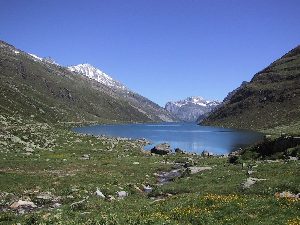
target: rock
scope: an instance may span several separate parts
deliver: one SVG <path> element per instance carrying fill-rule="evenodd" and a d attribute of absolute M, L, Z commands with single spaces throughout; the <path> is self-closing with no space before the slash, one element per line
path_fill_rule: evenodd
<path fill-rule="evenodd" d="M 280 193 L 278 192 L 275 193 L 275 197 L 282 198 L 292 198 L 299 199 L 300 197 L 300 193 L 296 194 L 294 194 L 288 191 L 284 191 Z"/>
<path fill-rule="evenodd" d="M 143 189 L 142 191 L 137 185 L 135 185 L 133 186 L 135 190 L 136 190 L 140 193 L 143 193 Z"/>
<path fill-rule="evenodd" d="M 191 167 L 195 164 L 194 163 L 193 161 L 188 161 L 184 163 L 183 167 L 186 168 Z"/>
<path fill-rule="evenodd" d="M 183 150 L 179 148 L 175 148 L 175 153 L 180 154 L 184 154 L 185 153 L 184 150 Z"/>
<path fill-rule="evenodd" d="M 181 177 L 182 175 L 182 170 L 180 169 L 176 169 L 172 170 L 168 172 L 163 172 L 159 173 L 157 177 L 158 183 L 158 185 L 163 185 L 170 182 L 171 181 L 178 177 Z"/>
<path fill-rule="evenodd" d="M 145 193 L 149 193 L 152 192 L 153 188 L 148 185 L 147 186 L 143 185 L 143 189 Z"/>
<path fill-rule="evenodd" d="M 22 153 L 27 156 L 29 156 L 33 154 L 30 152 L 24 152 L 26 153 Z"/>
<path fill-rule="evenodd" d="M 103 198 L 105 198 L 105 196 L 97 187 L 96 193 L 95 191 L 96 196 Z"/>
<path fill-rule="evenodd" d="M 36 202 L 39 204 L 48 204 L 52 202 L 53 197 L 50 192 L 44 192 L 46 193 L 41 193 L 37 196 L 36 197 Z"/>
<path fill-rule="evenodd" d="M 238 164 L 239 158 L 240 157 L 235 155 L 232 155 L 228 156 L 228 162 L 232 164 Z"/>
<path fill-rule="evenodd" d="M 59 203 L 55 203 L 51 206 L 54 208 L 58 208 L 62 205 Z"/>
<path fill-rule="evenodd" d="M 292 161 L 297 161 L 299 159 L 296 157 L 289 156 L 289 159 L 287 160 Z"/>
<path fill-rule="evenodd" d="M 107 201 L 111 201 L 115 200 L 115 197 L 111 195 L 108 195 L 106 198 Z"/>
<path fill-rule="evenodd" d="M 247 175 L 250 175 L 254 173 L 256 171 L 250 170 L 248 170 L 247 173 Z"/>
<path fill-rule="evenodd" d="M 70 206 L 73 210 L 80 210 L 84 208 L 85 208 L 85 201 L 88 199 L 86 198 L 82 200 L 77 202 L 72 203 Z"/>
<path fill-rule="evenodd" d="M 211 167 L 189 167 L 190 173 L 191 174 L 195 174 L 206 170 L 210 170 L 213 168 Z"/>
<path fill-rule="evenodd" d="M 162 143 L 162 144 L 157 145 L 153 148 L 151 149 L 151 153 L 162 155 L 165 155 L 171 153 L 170 145 L 166 143 Z"/>
<path fill-rule="evenodd" d="M 249 177 L 250 178 L 246 178 L 248 179 L 243 183 L 243 188 L 245 189 L 249 188 L 253 185 L 258 181 L 264 181 L 267 179 L 261 179 Z"/>
<path fill-rule="evenodd" d="M 203 152 L 202 150 L 201 156 L 204 157 L 209 157 L 210 156 L 208 151 L 204 150 Z"/>
<path fill-rule="evenodd" d="M 90 155 L 89 154 L 85 154 L 83 155 L 81 155 L 83 156 L 79 158 L 82 160 L 89 160 L 90 159 Z"/>
<path fill-rule="evenodd" d="M 158 202 L 165 201 L 165 199 L 163 198 L 158 198 L 160 199 L 156 199 L 149 204 L 154 204 Z"/>
<path fill-rule="evenodd" d="M 31 153 L 35 151 L 33 149 L 29 147 L 25 147 L 25 151 Z"/>
<path fill-rule="evenodd" d="M 37 207 L 33 202 L 29 201 L 18 200 L 20 201 L 16 202 L 15 202 L 11 205 L 10 206 L 11 209 L 23 208 L 23 207 L 27 208 L 27 207 L 31 208 L 35 208 Z"/>
<path fill-rule="evenodd" d="M 51 193 L 47 192 L 43 193 L 42 193 L 35 197 L 38 199 L 45 200 L 51 200 L 52 198 L 52 197 Z"/>
<path fill-rule="evenodd" d="M 119 199 L 122 199 L 128 196 L 128 193 L 125 191 L 121 191 L 117 192 L 117 195 Z"/>
<path fill-rule="evenodd" d="M 139 165 L 141 163 L 137 162 L 133 162 L 133 165 Z"/>

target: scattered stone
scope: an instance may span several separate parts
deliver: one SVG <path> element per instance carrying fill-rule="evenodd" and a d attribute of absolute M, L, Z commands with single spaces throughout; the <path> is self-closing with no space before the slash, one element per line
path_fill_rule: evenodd
<path fill-rule="evenodd" d="M 97 187 L 96 193 L 95 191 L 96 196 L 98 196 L 102 198 L 105 198 L 105 196 Z"/>
<path fill-rule="evenodd" d="M 125 191 L 118 191 L 120 192 L 116 192 L 119 199 L 122 199 L 128 196 L 128 193 Z"/>
<path fill-rule="evenodd" d="M 203 152 L 202 150 L 201 156 L 204 157 L 209 157 L 210 156 L 208 151 L 204 150 Z"/>
<path fill-rule="evenodd" d="M 106 198 L 106 200 L 110 202 L 116 199 L 115 198 L 115 197 L 111 195 L 108 195 Z"/>
<path fill-rule="evenodd" d="M 83 155 L 81 155 L 83 156 L 79 158 L 82 160 L 89 160 L 90 159 L 90 155 L 89 154 L 85 154 Z"/>
<path fill-rule="evenodd" d="M 195 167 L 189 167 L 190 173 L 191 174 L 195 174 L 206 170 L 210 170 L 213 168 L 211 167 L 197 167 L 193 166 Z"/>
<path fill-rule="evenodd" d="M 175 148 L 175 153 L 180 154 L 184 154 L 185 152 L 185 151 L 179 148 Z"/>
<path fill-rule="evenodd" d="M 296 157 L 289 156 L 289 159 L 287 160 L 292 161 L 297 161 L 299 159 Z"/>
<path fill-rule="evenodd" d="M 22 153 L 27 156 L 29 156 L 33 154 L 30 152 L 24 152 L 26 153 Z"/>
<path fill-rule="evenodd" d="M 160 199 L 156 199 L 149 204 L 153 204 L 158 202 L 165 201 L 165 199 L 163 198 L 158 198 Z"/>
<path fill-rule="evenodd" d="M 38 199 L 45 200 L 51 200 L 53 198 L 50 192 L 44 192 L 46 193 L 42 193 L 35 197 Z"/>
<path fill-rule="evenodd" d="M 28 154 L 28 152 L 31 153 L 35 151 L 33 149 L 29 147 L 25 147 L 25 150 Z"/>
<path fill-rule="evenodd" d="M 289 198 L 300 199 L 300 193 L 296 194 L 294 194 L 288 191 L 284 191 L 280 193 L 278 192 L 275 193 L 275 197 L 280 198 Z"/>
<path fill-rule="evenodd" d="M 73 210 L 79 209 L 83 209 L 84 208 L 84 204 L 87 199 L 88 198 L 86 198 L 82 200 L 77 202 L 72 203 L 70 206 Z"/>
<path fill-rule="evenodd" d="M 192 160 L 193 161 L 188 161 L 183 164 L 184 169 L 185 168 L 192 167 L 194 165 L 194 161 Z"/>
<path fill-rule="evenodd" d="M 29 201 L 18 200 L 20 201 L 16 202 L 15 202 L 11 205 L 10 206 L 11 209 L 16 209 L 25 207 L 26 208 L 35 208 L 37 207 L 33 202 Z"/>
<path fill-rule="evenodd" d="M 239 149 L 239 150 L 231 152 L 228 156 L 228 162 L 233 164 L 237 164 L 240 158 L 240 155 L 242 151 L 242 149 Z"/>
<path fill-rule="evenodd" d="M 260 181 L 264 181 L 267 179 L 261 179 L 249 177 L 250 178 L 246 178 L 248 179 L 243 183 L 243 188 L 245 189 L 249 188 L 257 182 Z"/>
<path fill-rule="evenodd" d="M 161 172 L 157 177 L 158 181 L 158 185 L 163 185 L 170 182 L 171 181 L 178 177 L 181 177 L 182 175 L 182 170 L 180 169 L 175 169 L 173 170 L 172 170 L 168 172 Z"/>
<path fill-rule="evenodd" d="M 148 185 L 147 186 L 143 185 L 143 189 L 145 193 L 149 193 L 152 192 L 153 188 Z"/>
<path fill-rule="evenodd" d="M 59 203 L 55 203 L 51 206 L 54 208 L 58 208 L 62 205 Z"/>
<path fill-rule="evenodd" d="M 136 190 L 140 193 L 143 193 L 143 189 L 142 191 L 137 185 L 135 185 L 133 186 L 135 190 Z"/>
<path fill-rule="evenodd" d="M 153 148 L 151 149 L 151 153 L 157 154 L 160 155 L 165 155 L 171 153 L 170 145 L 167 143 L 163 143 L 158 145 L 157 145 Z"/>
<path fill-rule="evenodd" d="M 257 171 L 249 170 L 247 171 L 247 175 L 250 175 L 254 173 L 255 172 Z"/>

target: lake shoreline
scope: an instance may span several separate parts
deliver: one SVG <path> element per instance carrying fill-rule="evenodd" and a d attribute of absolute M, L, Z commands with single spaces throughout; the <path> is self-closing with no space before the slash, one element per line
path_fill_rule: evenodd
<path fill-rule="evenodd" d="M 170 144 L 173 150 L 178 148 L 186 152 L 200 154 L 203 152 L 208 152 L 212 155 L 225 155 L 244 147 L 255 143 L 263 139 L 264 135 L 262 133 L 239 129 L 229 129 L 225 128 L 204 126 L 204 127 L 199 126 L 195 123 L 182 123 L 146 123 L 132 124 L 128 123 L 118 124 L 105 124 L 76 127 L 71 128 L 72 132 L 88 134 L 88 135 L 103 136 L 111 138 L 119 138 L 131 140 L 140 140 L 142 139 L 147 140 L 149 145 L 146 145 L 144 149 L 148 151 L 158 144 L 165 143 Z"/>

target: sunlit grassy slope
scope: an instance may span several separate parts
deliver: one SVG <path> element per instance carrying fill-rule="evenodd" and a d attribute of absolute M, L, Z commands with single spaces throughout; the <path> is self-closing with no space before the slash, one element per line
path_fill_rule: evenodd
<path fill-rule="evenodd" d="M 276 128 L 278 132 L 300 133 L 299 126 L 294 126 L 300 122 L 300 46 L 298 46 L 263 70 L 255 75 L 252 80 L 233 95 L 229 102 L 217 110 L 206 119 L 202 124 L 260 130 L 264 130 Z"/>

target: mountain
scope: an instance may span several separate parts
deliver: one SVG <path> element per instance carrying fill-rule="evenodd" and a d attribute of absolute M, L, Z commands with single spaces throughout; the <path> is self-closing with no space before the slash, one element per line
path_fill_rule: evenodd
<path fill-rule="evenodd" d="M 0 99 L 1 115 L 8 117 L 20 118 L 29 120 L 31 119 L 42 122 L 82 122 L 86 121 L 109 122 L 143 122 L 160 121 L 170 119 L 166 111 L 149 100 L 139 95 L 129 91 L 126 95 L 135 96 L 126 98 L 110 86 L 84 76 L 80 76 L 76 73 L 72 72 L 68 68 L 61 66 L 50 58 L 42 58 L 35 55 L 24 52 L 0 40 Z M 149 112 L 149 108 L 154 108 L 153 112 Z M 120 88 L 121 92 L 125 92 L 127 90 Z M 150 106 L 144 109 L 144 105 Z"/>
<path fill-rule="evenodd" d="M 242 88 L 249 83 L 247 81 L 243 81 L 241 85 L 237 88 L 227 94 L 227 96 L 223 99 L 223 103 L 225 103 L 229 102 L 232 97 L 236 93 Z"/>
<path fill-rule="evenodd" d="M 190 122 L 194 122 L 200 119 L 202 119 L 206 117 L 210 112 L 221 104 L 221 102 L 214 100 L 213 101 L 207 100 L 201 97 L 189 97 L 185 99 L 177 101 L 171 102 L 166 103 L 165 108 L 168 111 L 178 118 L 183 121 Z"/>
<path fill-rule="evenodd" d="M 124 85 L 117 81 L 116 81 L 111 77 L 97 68 L 96 68 L 89 64 L 78 64 L 80 65 L 70 66 L 68 68 L 70 71 L 78 73 L 88 77 L 88 78 L 96 80 L 96 81 L 112 88 L 128 89 L 124 87 Z"/>
<path fill-rule="evenodd" d="M 157 121 L 161 121 L 170 122 L 178 120 L 167 111 L 161 107 L 157 104 L 142 96 L 132 91 L 121 83 L 115 80 L 111 77 L 97 68 L 89 64 L 78 64 L 80 65 L 71 66 L 67 68 L 74 73 L 87 77 L 100 83 L 104 85 L 109 88 L 104 89 L 105 92 L 112 96 L 122 99 L 127 102 L 133 107 L 139 111 L 147 116 L 150 120 Z"/>
<path fill-rule="evenodd" d="M 289 126 L 293 126 L 300 123 L 300 45 L 283 56 L 255 75 L 249 83 L 243 85 L 230 97 L 226 103 L 216 110 L 207 118 L 201 123 L 205 125 L 213 125 L 231 127 L 253 129 L 273 129 L 276 127 Z"/>

